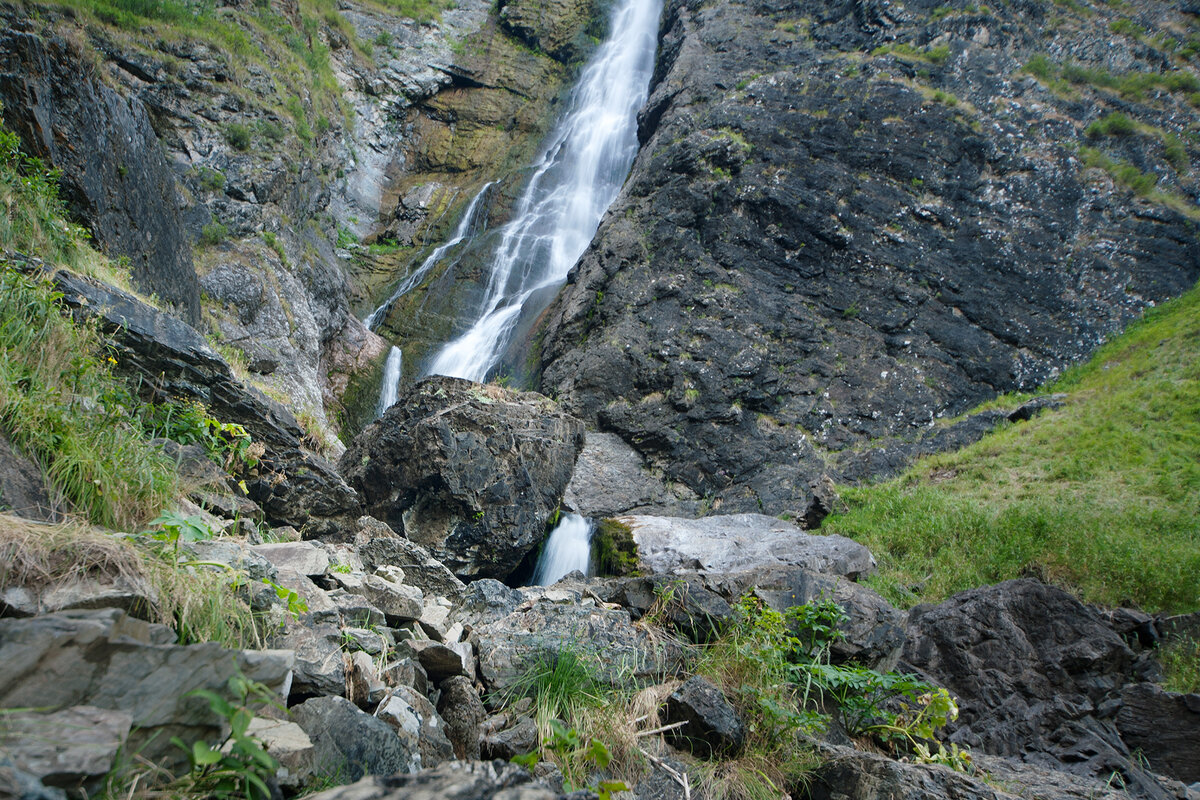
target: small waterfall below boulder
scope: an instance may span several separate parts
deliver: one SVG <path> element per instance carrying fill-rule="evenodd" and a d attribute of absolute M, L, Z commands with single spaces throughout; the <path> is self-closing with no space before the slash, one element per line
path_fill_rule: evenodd
<path fill-rule="evenodd" d="M 592 533 L 594 529 L 594 522 L 574 513 L 564 513 L 546 541 L 534 570 L 532 585 L 548 585 L 552 584 L 570 572 L 576 570 L 589 574 Z"/>
<path fill-rule="evenodd" d="M 402 351 L 397 346 L 392 346 L 385 363 L 384 372 L 381 384 L 380 396 L 376 408 L 376 417 L 380 416 L 397 401 L 400 380 L 402 376 Z"/>

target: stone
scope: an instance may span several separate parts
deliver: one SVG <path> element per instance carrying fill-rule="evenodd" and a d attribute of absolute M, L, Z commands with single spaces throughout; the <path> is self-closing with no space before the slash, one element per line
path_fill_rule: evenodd
<path fill-rule="evenodd" d="M 631 680 L 651 680 L 676 672 L 683 652 L 678 644 L 664 637 L 653 637 L 642 628 L 634 626 L 627 610 L 599 607 L 594 600 L 581 601 L 579 593 L 538 588 L 525 589 L 528 600 L 510 614 L 495 621 L 477 626 L 469 637 L 477 653 L 479 676 L 489 691 L 500 691 L 512 685 L 529 668 L 539 662 L 556 658 L 561 651 L 570 650 L 587 661 L 601 681 L 623 685 Z"/>
<path fill-rule="evenodd" d="M 410 775 L 398 775 L 388 778 L 366 778 L 352 785 L 336 787 L 310 796 L 310 800 L 447 800 L 451 798 L 469 800 L 561 800 L 566 797 L 537 782 L 523 767 L 499 762 L 453 761 Z"/>
<path fill-rule="evenodd" d="M 525 599 L 521 592 L 493 579 L 479 579 L 471 582 L 462 597 L 455 612 L 452 617 L 467 626 L 475 627 L 496 621 L 511 614 Z"/>
<path fill-rule="evenodd" d="M 658 574 L 671 575 L 684 571 L 702 570 L 711 573 L 749 572 L 777 566 L 800 566 L 813 571 L 846 576 L 852 580 L 875 571 L 875 560 L 862 544 L 837 535 L 824 536 L 807 534 L 791 523 L 759 514 L 733 514 L 692 519 L 638 516 L 622 517 L 618 520 L 630 527 L 638 547 L 639 558 L 645 569 Z"/>
<path fill-rule="evenodd" d="M 791 607 L 822 599 L 832 600 L 840 606 L 847 618 L 839 627 L 842 637 L 830 644 L 830 658 L 836 663 L 853 662 L 881 672 L 889 672 L 896 668 L 906 642 L 906 615 L 892 606 L 871 588 L 836 576 L 824 575 L 801 569 L 784 569 L 776 568 L 751 576 L 745 576 L 747 580 L 734 582 L 730 593 L 738 595 L 751 589 L 771 608 L 782 613 Z"/>
<path fill-rule="evenodd" d="M 1140 750 L 1155 771 L 1189 784 L 1200 781 L 1200 728 L 1200 694 L 1183 695 L 1166 691 L 1153 683 L 1136 683 L 1122 688 L 1120 696 L 1122 704 L 1116 718 L 1116 725 L 1124 743 L 1131 749 Z"/>
<path fill-rule="evenodd" d="M 314 776 L 316 752 L 311 740 L 301 727 L 293 722 L 255 715 L 248 728 L 248 733 L 261 741 L 266 751 L 279 762 L 280 766 L 276 773 L 276 779 L 281 788 L 298 789 L 306 785 Z"/>
<path fill-rule="evenodd" d="M 387 694 L 387 688 L 379 676 L 374 660 L 363 651 L 353 651 L 349 657 L 349 668 L 347 672 L 347 694 L 350 701 L 360 708 L 367 710 L 375 708 Z"/>
<path fill-rule="evenodd" d="M 588 431 L 563 499 L 564 506 L 583 516 L 594 518 L 609 517 L 627 513 L 674 513 L 685 517 L 683 512 L 698 506 L 698 499 L 689 491 L 683 499 L 669 491 L 663 481 L 652 473 L 638 452 L 614 433 Z"/>
<path fill-rule="evenodd" d="M 470 678 L 463 676 L 453 676 L 440 683 L 441 696 L 438 701 L 437 709 L 446 726 L 446 735 L 452 745 L 455 758 L 462 760 L 478 760 L 480 756 L 480 726 L 486 715 L 484 705 Z"/>
<path fill-rule="evenodd" d="M 343 626 L 341 630 L 344 645 L 350 651 L 360 651 L 372 656 L 381 656 L 393 645 L 390 635 L 386 638 L 381 633 L 367 629 L 347 627 Z"/>
<path fill-rule="evenodd" d="M 344 780 L 356 781 L 366 775 L 390 775 L 412 769 L 414 754 L 388 724 L 365 713 L 342 697 L 328 696 L 310 699 L 290 709 L 292 718 L 307 734 L 314 746 L 317 773 L 337 774 Z"/>
<path fill-rule="evenodd" d="M 70 43 L 58 36 L 45 37 L 5 27 L 0 46 L 6 57 L 0 76 L 0 89 L 6 124 L 21 137 L 25 151 L 62 170 L 63 196 L 75 217 L 84 221 L 97 245 L 112 257 L 125 256 L 129 261 L 135 286 L 177 307 L 183 318 L 194 325 L 200 322 L 200 292 L 191 256 L 191 242 L 183 229 L 175 177 L 163 153 L 146 105 L 138 97 L 124 97 L 104 82 L 76 56 Z"/>
<path fill-rule="evenodd" d="M 447 736 L 446 727 L 434 707 L 424 695 L 408 686 L 397 686 L 386 696 L 377 712 L 377 716 L 402 731 L 401 736 L 410 736 L 418 748 L 420 758 L 419 765 L 431 767 L 454 757 L 453 748 Z"/>
<path fill-rule="evenodd" d="M 1174 794 L 1132 757 L 1131 747 L 1124 742 L 1105 703 L 1130 682 L 1137 662 L 1135 654 L 1103 617 L 1062 590 L 1031 579 L 1021 579 L 961 593 L 936 606 L 918 604 L 909 613 L 901 670 L 918 670 L 959 699 L 959 720 L 946 727 L 949 741 L 991 754 L 1061 765 L 1062 771 L 1103 781 L 1119 770 L 1130 796 L 1166 799 Z"/>
<path fill-rule="evenodd" d="M 550 520 L 558 508 L 576 457 L 583 444 L 582 423 L 558 410 L 553 402 L 542 396 L 437 375 L 421 381 L 355 439 L 340 461 L 342 473 L 363 498 L 367 512 L 422 546 L 460 578 L 507 577 L 543 538 Z"/>
<path fill-rule="evenodd" d="M 729 757 L 736 756 L 745 743 L 745 726 L 736 711 L 729 703 L 720 689 L 701 676 L 694 676 L 686 681 L 667 698 L 666 709 L 666 723 L 687 723 L 669 732 L 670 738 L 697 755 L 711 757 L 715 755 Z"/>
<path fill-rule="evenodd" d="M 407 578 L 406 582 L 419 588 L 426 594 L 456 599 L 461 595 L 465 588 L 464 584 L 440 561 L 425 548 L 415 542 L 395 536 L 391 529 L 375 520 L 363 517 L 359 522 L 360 532 L 373 532 L 378 535 L 369 538 L 363 536 L 364 541 L 355 548 L 366 570 L 370 570 L 389 565 L 403 569 Z M 382 528 L 391 536 L 380 536 Z M 375 524 L 374 528 L 364 525 L 368 521 Z"/>
<path fill-rule="evenodd" d="M 516 756 L 525 755 L 535 750 L 538 744 L 538 729 L 533 719 L 527 716 L 520 716 L 502 728 L 485 733 L 479 741 L 480 750 L 484 758 L 491 759 L 509 760 Z"/>
<path fill-rule="evenodd" d="M 6 436 L 0 435 L 0 508 L 28 519 L 51 522 L 59 521 L 61 517 L 51 501 L 41 470 L 31 461 L 15 450 Z"/>
<path fill-rule="evenodd" d="M 386 625 L 386 616 L 368 600 L 360 594 L 351 593 L 344 590 L 334 590 L 326 594 L 338 610 L 342 627 L 359 628 L 372 628 Z"/>
<path fill-rule="evenodd" d="M 4 751 L 0 748 L 0 796 L 22 800 L 67 800 L 67 795 L 63 790 L 55 787 L 47 787 L 34 775 L 19 768 Z"/>
<path fill-rule="evenodd" d="M 438 641 L 445 641 L 449 626 L 448 621 L 453 608 L 449 601 L 441 602 L 429 602 L 430 598 L 426 598 L 426 603 L 418 621 L 425 632 L 429 637 Z"/>
<path fill-rule="evenodd" d="M 402 622 L 419 619 L 423 610 L 423 593 L 415 587 L 391 582 L 377 575 L 369 575 L 364 578 L 358 592 L 383 613 L 389 625 L 395 625 Z"/>
<path fill-rule="evenodd" d="M 319 587 L 306 575 L 286 567 L 276 567 L 276 583 L 283 588 L 296 592 L 303 605 L 304 610 L 299 612 L 305 619 L 314 623 L 330 623 L 335 624 L 341 619 L 338 607 L 328 596 L 326 592 Z"/>
<path fill-rule="evenodd" d="M 465 642 L 461 642 L 446 644 L 431 640 L 413 640 L 405 643 L 403 647 L 416 658 L 432 681 L 436 684 L 447 678 L 458 676 L 474 677 L 475 663 L 471 645 Z"/>
<path fill-rule="evenodd" d="M 340 630 L 336 625 L 325 623 L 310 625 L 289 620 L 284 631 L 271 639 L 273 647 L 291 650 L 295 653 L 294 677 L 291 688 L 291 697 L 296 698 L 330 695 L 341 696 L 346 693 L 346 677 L 345 661 L 341 647 L 342 638 Z"/>
<path fill-rule="evenodd" d="M 423 668 L 415 659 L 406 657 L 389 662 L 382 670 L 382 677 L 387 685 L 394 687 L 401 686 L 412 687 L 422 694 L 426 694 L 429 687 L 428 677 Z"/>
<path fill-rule="evenodd" d="M 17 768 L 36 777 L 43 785 L 60 788 L 73 794 L 92 793 L 101 787 L 101 781 L 112 768 L 131 728 L 133 717 L 124 711 L 81 705 L 47 713 L 19 711 L 5 713 L 0 731 L 0 751 L 6 752 Z"/>
<path fill-rule="evenodd" d="M 243 573 L 252 579 L 262 581 L 276 581 L 277 573 L 273 564 L 253 548 L 236 541 L 223 539 L 210 539 L 190 543 L 186 546 L 194 556 L 195 560 L 222 564 L 237 572 Z"/>
<path fill-rule="evenodd" d="M 222 692 L 235 670 L 279 693 L 286 692 L 295 659 L 292 653 L 276 651 L 231 651 L 212 643 L 183 646 L 173 644 L 176 635 L 167 627 L 136 620 L 117 608 L 60 612 L 26 619 L 0 619 L 0 708 L 62 708 L 83 705 L 129 713 L 133 726 L 126 747 L 157 763 L 180 767 L 183 755 L 169 743 L 172 735 L 188 741 L 219 738 L 224 722 L 212 715 L 206 704 L 186 694 L 196 688 Z"/>
<path fill-rule="evenodd" d="M 317 544 L 306 541 L 259 544 L 253 547 L 253 551 L 260 555 L 277 568 L 286 569 L 313 578 L 322 576 L 329 570 L 330 562 L 328 554 Z"/>

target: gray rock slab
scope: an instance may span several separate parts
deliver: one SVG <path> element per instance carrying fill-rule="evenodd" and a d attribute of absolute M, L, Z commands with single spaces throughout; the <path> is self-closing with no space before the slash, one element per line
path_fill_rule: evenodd
<path fill-rule="evenodd" d="M 183 646 L 173 644 L 176 635 L 169 628 L 133 619 L 119 609 L 62 612 L 25 619 L 0 619 L 0 708 L 62 708 L 80 705 L 127 712 L 135 726 L 127 745 L 150 760 L 178 763 L 180 755 L 169 739 L 175 735 L 187 741 L 221 736 L 223 721 L 215 718 L 201 699 L 187 695 L 196 688 L 222 692 L 236 670 L 274 690 L 285 691 L 294 661 L 292 653 L 231 651 L 212 643 Z"/>
<path fill-rule="evenodd" d="M 697 498 L 688 490 L 684 490 L 689 497 L 681 498 L 670 492 L 664 482 L 650 471 L 641 455 L 616 434 L 589 431 L 563 498 L 563 505 L 587 517 L 607 517 L 649 507 L 660 509 L 673 509 L 675 513 L 681 513 L 684 501 L 694 505 Z"/>
<path fill-rule="evenodd" d="M 5 713 L 0 731 L 0 748 L 6 751 L 19 768 L 37 777 L 44 785 L 58 787 L 75 793 L 97 788 L 93 785 L 111 770 L 134 721 L 128 712 L 83 705 L 48 713 L 22 712 Z"/>
<path fill-rule="evenodd" d="M 364 541 L 356 547 L 365 569 L 369 570 L 387 566 L 400 567 L 406 574 L 406 583 L 420 588 L 425 594 L 452 598 L 460 597 L 466 586 L 440 561 L 428 549 L 415 542 L 392 535 L 388 536 L 363 537 Z M 382 533 L 378 528 L 362 527 L 360 519 L 360 530 Z M 392 530 L 378 523 L 388 534 Z"/>
<path fill-rule="evenodd" d="M 291 688 L 292 694 L 301 696 L 326 695 L 344 695 L 346 691 L 346 669 L 341 645 L 342 639 L 340 630 L 336 625 L 325 623 L 311 625 L 289 620 L 284 631 L 272 639 L 273 646 L 293 651 L 295 660 L 294 676 Z"/>
<path fill-rule="evenodd" d="M 318 577 L 326 573 L 330 565 L 329 556 L 322 547 L 312 541 L 299 541 L 297 542 L 281 542 L 256 545 L 251 548 L 254 552 L 262 556 L 277 568 L 285 568 L 310 577 Z"/>
<path fill-rule="evenodd" d="M 416 587 L 395 583 L 376 575 L 368 575 L 363 580 L 362 585 L 354 592 L 362 595 L 373 605 L 382 611 L 389 625 L 395 625 L 402 622 L 420 619 L 424 605 L 424 594 Z"/>
<path fill-rule="evenodd" d="M 869 574 L 875 569 L 875 562 L 867 547 L 838 535 L 823 536 L 808 534 L 794 524 L 761 514 L 733 514 L 696 519 L 644 516 L 624 516 L 618 520 L 630 526 L 644 567 L 652 573 L 671 574 L 683 571 L 704 571 L 712 573 L 731 573 L 751 571 L 777 566 L 798 566 L 818 572 L 842 575 L 852 579 Z"/>

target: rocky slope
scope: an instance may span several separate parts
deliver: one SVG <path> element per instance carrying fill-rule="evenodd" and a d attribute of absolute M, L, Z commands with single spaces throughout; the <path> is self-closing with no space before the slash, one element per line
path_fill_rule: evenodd
<path fill-rule="evenodd" d="M 992 7 L 963 3 L 704 3 L 679 0 L 666 10 L 651 100 L 640 115 L 642 151 L 626 186 L 531 346 L 542 362 L 541 389 L 603 430 L 615 432 L 665 473 L 722 510 L 806 511 L 818 478 L 859 479 L 893 472 L 915 451 L 936 449 L 940 422 L 997 393 L 1034 387 L 1084 355 L 1145 306 L 1182 292 L 1200 276 L 1196 230 L 1192 93 L 1198 88 L 1191 42 L 1200 29 L 1190 9 L 1158 1 L 1125 5 L 1010 3 Z M 956 446 L 976 435 L 967 433 L 940 445 Z"/>

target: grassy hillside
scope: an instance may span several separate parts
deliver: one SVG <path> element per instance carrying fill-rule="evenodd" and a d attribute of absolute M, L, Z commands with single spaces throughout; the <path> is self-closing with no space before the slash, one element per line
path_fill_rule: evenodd
<path fill-rule="evenodd" d="M 958 452 L 923 459 L 900 478 L 873 486 L 844 490 L 849 511 L 827 519 L 822 531 L 847 535 L 871 547 L 881 565 L 875 587 L 900 605 L 939 600 L 956 591 L 1033 573 L 1070 589 L 1088 601 L 1166 611 L 1200 610 L 1200 379 L 1200 290 L 1199 286 L 1181 298 L 1154 309 L 1094 355 L 1089 362 L 1070 371 L 1045 391 L 1069 393 L 1065 405 L 1026 423 L 1013 424 Z"/>

